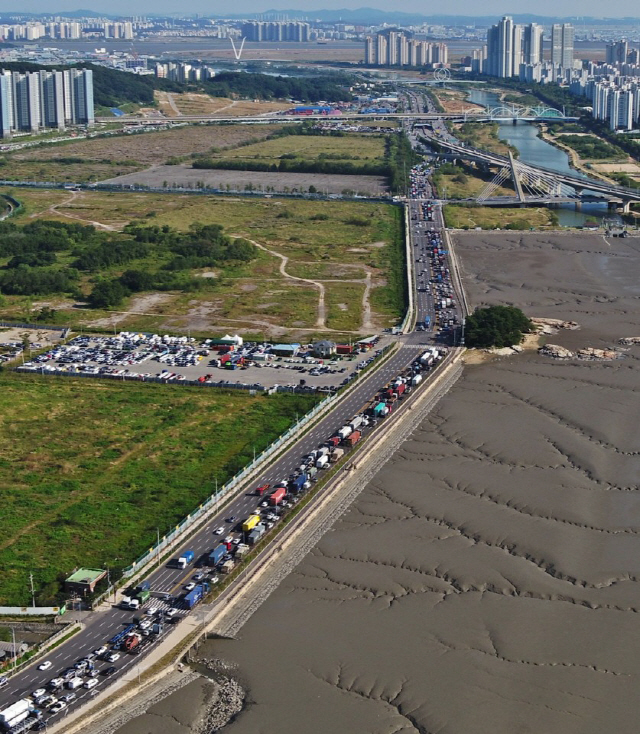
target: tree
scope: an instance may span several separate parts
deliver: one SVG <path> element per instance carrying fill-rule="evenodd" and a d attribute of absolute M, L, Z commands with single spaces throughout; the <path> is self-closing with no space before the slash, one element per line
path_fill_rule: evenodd
<path fill-rule="evenodd" d="M 524 334 L 533 330 L 533 324 L 520 309 L 510 306 L 492 306 L 487 308 L 478 308 L 468 317 L 466 322 L 465 339 L 467 346 L 479 348 L 498 347 L 505 347 L 519 344 Z"/>
<path fill-rule="evenodd" d="M 109 308 L 120 304 L 121 302 L 130 292 L 117 280 L 104 280 L 97 283 L 94 288 L 88 299 L 90 304 L 94 308 Z"/>

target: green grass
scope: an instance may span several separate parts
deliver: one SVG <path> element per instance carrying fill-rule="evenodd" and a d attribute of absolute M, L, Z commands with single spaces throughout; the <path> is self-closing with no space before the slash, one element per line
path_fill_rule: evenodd
<path fill-rule="evenodd" d="M 506 229 L 527 230 L 531 228 L 548 228 L 557 226 L 557 215 L 552 211 L 544 207 L 534 208 L 519 208 L 446 205 L 443 210 L 447 227 L 459 229 L 474 229 L 478 227 L 485 230 L 500 229 Z"/>
<path fill-rule="evenodd" d="M 24 212 L 14 220 L 28 222 L 33 217 L 75 222 L 62 214 L 119 228 L 131 221 L 156 226 L 168 225 L 184 231 L 193 222 L 223 224 L 228 235 L 245 237 L 288 257 L 287 272 L 294 276 L 327 279 L 337 267 L 341 270 L 343 278 L 360 279 L 365 277 L 365 266 L 373 269 L 374 286 L 371 296 L 374 317 L 380 328 L 397 322 L 405 312 L 404 246 L 401 208 L 383 203 L 262 199 L 167 194 L 80 192 L 68 206 L 62 203 L 72 197 L 68 191 L 27 190 L 8 187 L 6 191 L 24 203 Z M 250 326 L 251 319 L 268 320 L 275 326 L 315 328 L 316 319 L 317 291 L 311 287 L 295 287 L 279 273 L 280 259 L 262 250 L 254 262 L 225 270 L 223 278 L 211 278 L 202 292 L 175 294 L 150 316 L 129 316 L 118 328 L 148 330 L 185 330 L 190 327 L 193 333 L 207 331 L 201 315 L 189 321 L 189 301 L 194 309 L 202 302 L 214 303 L 209 322 L 219 325 L 214 316 L 249 319 L 249 323 L 237 327 Z M 108 313 L 74 308 L 51 297 L 45 296 L 34 300 L 51 302 L 59 312 L 59 322 L 79 326 L 106 317 Z M 13 319 L 22 314 L 24 299 L 7 297 L 0 316 Z M 348 325 L 342 316 L 339 328 L 351 331 L 361 327 L 358 315 Z M 140 267 L 155 270 L 163 263 L 128 263 L 122 270 Z M 273 291 L 282 292 L 281 302 L 265 308 L 264 303 L 274 303 Z M 88 293 L 91 285 L 84 276 L 80 286 Z M 106 275 L 117 276 L 120 269 L 112 268 Z M 364 266 L 356 268 L 341 268 L 342 264 Z M 126 302 L 119 310 L 128 310 Z M 48 208 L 59 205 L 57 212 Z M 243 286 L 257 286 L 251 290 Z"/>
<path fill-rule="evenodd" d="M 153 544 L 159 527 L 161 536 L 211 494 L 216 476 L 221 485 L 252 459 L 254 447 L 258 453 L 313 405 L 315 397 L 282 395 L 253 397 L 243 393 L 226 394 L 211 389 L 18 375 L 7 371 L 0 373 L 0 485 L 4 508 L 0 522 L 0 562 L 4 571 L 0 580 L 0 604 L 21 605 L 29 603 L 28 574 L 33 570 L 39 604 L 56 602 L 61 580 L 77 566 L 124 568 Z"/>

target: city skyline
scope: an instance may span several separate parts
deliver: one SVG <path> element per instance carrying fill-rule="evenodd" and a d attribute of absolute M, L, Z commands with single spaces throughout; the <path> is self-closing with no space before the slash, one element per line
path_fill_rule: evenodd
<path fill-rule="evenodd" d="M 390 6 L 383 0 L 369 0 L 365 2 L 342 0 L 325 0 L 321 7 L 316 0 L 301 0 L 294 5 L 288 0 L 249 0 L 236 7 L 238 14 L 296 11 L 343 10 L 351 11 L 369 7 L 378 11 L 387 11 Z M 541 0 L 536 6 L 536 15 L 556 18 L 563 17 L 582 18 L 587 15 L 596 18 L 619 18 L 640 17 L 636 0 L 619 0 L 615 5 L 615 15 L 602 15 L 602 4 L 593 0 Z M 59 14 L 81 10 L 86 10 L 97 14 L 101 13 L 131 15 L 131 4 L 125 0 L 114 0 L 106 6 L 103 2 L 70 0 L 27 0 L 18 6 L 7 9 L 4 13 L 44 13 Z M 529 12 L 531 7 L 522 2 L 506 3 L 502 0 L 488 0 L 482 7 L 482 13 L 477 13 L 477 4 L 469 0 L 463 0 L 455 9 L 456 15 L 476 17 L 515 15 Z M 156 15 L 163 13 L 177 15 L 175 5 L 168 0 L 138 0 L 135 7 L 135 14 L 152 13 Z M 223 16 L 229 16 L 228 7 L 221 4 L 212 4 L 202 0 L 193 0 L 185 10 L 186 14 L 197 13 L 215 17 L 217 11 Z M 394 5 L 394 11 L 416 14 L 416 4 L 406 1 Z"/>

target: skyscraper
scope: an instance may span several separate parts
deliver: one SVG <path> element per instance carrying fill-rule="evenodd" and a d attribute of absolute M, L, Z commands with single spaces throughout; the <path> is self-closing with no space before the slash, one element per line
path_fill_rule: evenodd
<path fill-rule="evenodd" d="M 522 63 L 529 64 L 537 64 L 542 62 L 543 58 L 543 27 L 535 23 L 533 23 L 524 27 L 523 40 L 523 56 Z"/>
<path fill-rule="evenodd" d="M 510 16 L 505 16 L 499 23 L 488 30 L 487 37 L 487 55 L 483 70 L 489 75 L 506 78 L 518 75 L 521 63 L 539 63 L 542 57 L 543 28 L 535 23 L 525 26 L 515 24 Z"/>
<path fill-rule="evenodd" d="M 606 45 L 606 63 L 612 65 L 626 63 L 629 54 L 628 47 L 628 43 L 624 38 L 623 40 Z"/>
<path fill-rule="evenodd" d="M 573 65 L 574 45 L 574 27 L 570 24 L 553 24 L 552 29 L 551 60 L 552 65 L 570 69 Z"/>

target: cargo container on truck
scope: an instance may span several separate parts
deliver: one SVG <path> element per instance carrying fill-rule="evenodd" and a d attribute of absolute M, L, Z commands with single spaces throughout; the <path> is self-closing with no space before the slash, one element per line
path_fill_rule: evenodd
<path fill-rule="evenodd" d="M 240 559 L 244 558 L 248 553 L 250 549 L 248 545 L 241 542 L 236 548 L 235 558 Z"/>
<path fill-rule="evenodd" d="M 258 524 L 253 530 L 250 534 L 248 540 L 249 544 L 253 545 L 260 539 L 265 532 L 266 528 L 264 524 Z"/>
<path fill-rule="evenodd" d="M 339 430 L 337 434 L 340 438 L 342 440 L 344 440 L 352 431 L 353 430 L 350 425 L 345 425 Z"/>
<path fill-rule="evenodd" d="M 143 581 L 136 587 L 136 591 L 139 592 L 146 591 L 150 591 L 151 586 L 149 581 Z"/>
<path fill-rule="evenodd" d="M 188 609 L 193 609 L 203 598 L 205 593 L 208 589 L 208 585 L 200 584 L 184 596 L 184 601 Z M 230 562 L 233 563 L 232 559 Z"/>
<path fill-rule="evenodd" d="M 233 559 L 229 559 L 223 563 L 220 568 L 221 572 L 226 574 L 231 572 L 233 569 L 235 565 L 235 561 Z M 255 532 L 255 530 L 251 532 Z"/>
<path fill-rule="evenodd" d="M 82 685 L 83 681 L 84 680 L 80 677 L 76 676 L 65 683 L 66 688 L 71 689 L 69 690 L 74 690 Z"/>
<path fill-rule="evenodd" d="M 337 446 L 340 442 L 341 438 L 337 434 L 336 436 L 332 436 L 327 442 L 330 446 Z"/>
<path fill-rule="evenodd" d="M 260 515 L 251 515 L 243 522 L 242 527 L 243 532 L 250 532 L 260 521 Z"/>
<path fill-rule="evenodd" d="M 307 480 L 307 474 L 302 472 L 292 483 L 292 491 L 298 493 L 303 489 L 304 485 Z"/>
<path fill-rule="evenodd" d="M 417 375 L 414 375 L 411 381 L 414 386 L 418 385 L 422 380 L 423 379 L 421 375 L 419 374 L 415 374 Z"/>
<path fill-rule="evenodd" d="M 362 416 L 358 415 L 353 418 L 350 424 L 351 429 L 355 431 L 357 429 L 362 425 L 363 421 L 363 420 Z"/>
<path fill-rule="evenodd" d="M 143 604 L 150 598 L 151 593 L 149 589 L 145 589 L 138 592 L 136 596 L 136 597 L 142 605 Z"/>
<path fill-rule="evenodd" d="M 227 551 L 226 545 L 221 544 L 214 548 L 209 555 L 208 561 L 208 565 L 215 567 L 223 558 Z"/>
<path fill-rule="evenodd" d="M 31 701 L 26 698 L 17 701 L 11 705 L 0 711 L 0 724 L 8 729 L 16 725 L 28 716 L 31 708 Z"/>
<path fill-rule="evenodd" d="M 286 490 L 283 488 L 279 488 L 274 491 L 269 498 L 269 505 L 275 506 L 279 504 L 284 498 L 286 494 Z M 324 456 L 320 458 L 325 458 Z"/>
<path fill-rule="evenodd" d="M 340 448 L 336 448 L 331 455 L 330 460 L 331 463 L 334 463 L 338 461 L 343 457 L 344 453 L 344 449 Z"/>
<path fill-rule="evenodd" d="M 347 438 L 347 442 L 350 446 L 354 446 L 356 444 L 357 444 L 361 437 L 361 432 L 359 431 L 355 431 Z"/>
<path fill-rule="evenodd" d="M 191 550 L 186 550 L 182 556 L 178 558 L 177 563 L 178 567 L 182 569 L 186 568 L 186 566 L 193 562 L 194 558 L 194 552 Z"/>
<path fill-rule="evenodd" d="M 315 465 L 317 469 L 324 469 L 329 463 L 329 458 L 327 455 L 323 455 L 317 460 Z"/>
<path fill-rule="evenodd" d="M 398 397 L 404 394 L 406 390 L 406 384 L 402 383 L 403 384 L 398 385 L 396 389 L 396 390 Z"/>
<path fill-rule="evenodd" d="M 131 602 L 131 597 L 127 596 L 123 596 L 121 600 L 120 605 L 121 608 L 128 609 Z"/>
<path fill-rule="evenodd" d="M 374 415 L 377 417 L 383 417 L 388 413 L 388 409 L 385 403 L 384 402 L 380 402 L 375 406 L 374 411 Z"/>
<path fill-rule="evenodd" d="M 316 467 L 309 467 L 307 471 L 308 476 L 311 480 L 312 479 L 317 475 L 317 471 L 318 471 Z"/>

